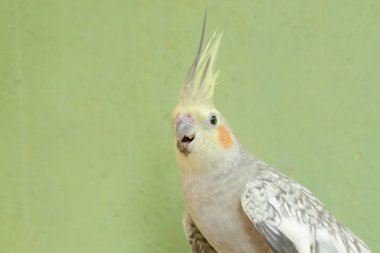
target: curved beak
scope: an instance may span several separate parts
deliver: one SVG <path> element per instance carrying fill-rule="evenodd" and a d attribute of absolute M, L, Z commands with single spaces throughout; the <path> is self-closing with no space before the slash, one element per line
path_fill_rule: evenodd
<path fill-rule="evenodd" d="M 195 128 L 192 124 L 187 123 L 182 119 L 180 119 L 176 124 L 176 145 L 178 150 L 182 153 L 186 155 L 190 153 L 191 151 L 192 144 L 195 138 Z"/>

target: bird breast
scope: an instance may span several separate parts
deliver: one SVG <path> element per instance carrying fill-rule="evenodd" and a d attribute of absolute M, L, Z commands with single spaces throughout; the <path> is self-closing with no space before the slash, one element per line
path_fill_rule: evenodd
<path fill-rule="evenodd" d="M 254 176 L 255 171 L 248 168 L 239 172 L 233 171 L 229 168 L 223 169 L 218 169 L 218 173 L 214 173 L 193 175 L 186 175 L 182 177 L 182 184 L 187 211 L 190 215 L 198 228 L 211 245 L 216 249 L 218 253 L 257 253 L 272 252 L 267 244 L 258 233 L 242 209 L 240 201 L 240 195 L 243 188 L 248 179 Z"/>

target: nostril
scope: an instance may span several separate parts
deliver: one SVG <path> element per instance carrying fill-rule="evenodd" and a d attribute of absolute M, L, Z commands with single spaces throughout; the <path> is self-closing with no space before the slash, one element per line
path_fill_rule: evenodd
<path fill-rule="evenodd" d="M 187 113 L 183 114 L 183 120 L 187 123 L 191 124 L 194 123 L 195 120 L 194 119 L 193 115 L 190 113 Z"/>

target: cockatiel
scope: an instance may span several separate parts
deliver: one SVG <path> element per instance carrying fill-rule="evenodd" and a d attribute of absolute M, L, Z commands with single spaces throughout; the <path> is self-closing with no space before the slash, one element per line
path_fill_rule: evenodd
<path fill-rule="evenodd" d="M 175 133 L 176 158 L 180 173 L 185 202 L 183 224 L 186 237 L 194 253 L 263 253 L 267 252 L 286 253 L 370 253 L 370 249 L 348 229 L 339 223 L 310 191 L 298 183 L 256 158 L 245 150 L 234 135 L 225 118 L 213 105 L 213 96 L 217 75 L 213 70 L 215 59 L 223 34 L 216 32 L 203 50 L 206 19 L 205 15 L 199 48 L 195 59 L 189 71 L 179 95 L 177 105 L 172 113 L 173 126 Z"/>

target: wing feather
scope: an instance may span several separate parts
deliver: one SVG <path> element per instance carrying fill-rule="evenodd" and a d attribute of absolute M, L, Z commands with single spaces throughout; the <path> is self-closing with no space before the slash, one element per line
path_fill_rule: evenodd
<path fill-rule="evenodd" d="M 183 217 L 183 226 L 186 238 L 187 238 L 188 242 L 190 244 L 193 253 L 217 253 L 213 247 L 209 243 L 200 231 L 188 213 L 185 210 Z"/>
<path fill-rule="evenodd" d="M 262 167 L 257 175 L 246 184 L 241 195 L 241 201 L 243 209 L 258 231 L 260 231 L 269 244 L 276 253 L 370 253 L 370 249 L 348 229 L 342 225 L 328 212 L 324 206 L 310 191 L 293 180 L 281 174 L 263 163 Z"/>

